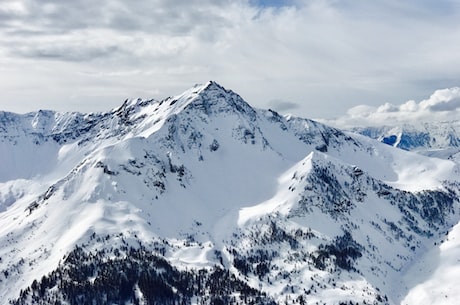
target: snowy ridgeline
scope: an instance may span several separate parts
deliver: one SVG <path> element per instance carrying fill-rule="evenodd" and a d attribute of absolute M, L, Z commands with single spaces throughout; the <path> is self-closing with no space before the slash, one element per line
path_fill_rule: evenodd
<path fill-rule="evenodd" d="M 254 109 L 234 93 L 212 81 L 162 101 L 128 100 L 112 112 L 87 114 L 44 111 L 22 115 L 0 112 L 0 152 L 4 156 L 0 172 L 0 293 L 4 304 L 89 304 L 400 304 L 423 304 L 418 296 L 436 291 L 445 303 L 456 301 L 456 290 L 441 290 L 442 281 L 447 275 L 433 270 L 444 270 L 457 262 L 446 259 L 438 267 L 435 255 L 452 255 L 452 237 L 447 241 L 446 233 L 459 222 L 460 171 L 458 163 L 403 151 L 362 136 L 346 133 L 306 119 L 279 116 L 275 111 Z M 428 261 L 426 271 L 419 262 Z"/>

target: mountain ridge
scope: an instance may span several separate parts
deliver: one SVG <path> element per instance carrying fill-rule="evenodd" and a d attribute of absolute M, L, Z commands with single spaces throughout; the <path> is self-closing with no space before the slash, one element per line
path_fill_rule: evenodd
<path fill-rule="evenodd" d="M 170 291 L 180 291 L 177 296 L 187 303 L 234 303 L 247 292 L 245 304 L 257 301 L 294 304 L 304 302 L 397 304 L 406 292 L 399 275 L 420 255 L 442 240 L 446 231 L 459 221 L 459 169 L 454 162 L 434 159 L 399 150 L 366 138 L 352 135 L 307 119 L 282 117 L 274 111 L 254 109 L 235 93 L 212 81 L 165 100 L 129 100 L 108 113 L 71 115 L 69 129 L 44 136 L 37 144 L 35 134 L 1 134 L 0 150 L 17 152 L 27 143 L 44 154 L 52 152 L 49 168 L 30 171 L 28 162 L 15 166 L 19 174 L 13 176 L 2 173 L 0 184 L 0 245 L 0 293 L 16 304 L 55 301 L 72 304 L 86 303 L 91 296 L 86 294 L 80 301 L 74 291 L 82 291 L 75 282 L 86 285 L 94 300 L 109 299 L 116 303 L 152 303 L 161 299 L 164 303 L 178 301 L 169 295 Z M 231 283 L 222 292 L 207 280 L 219 273 Z M 122 269 L 121 276 L 113 276 L 114 286 L 98 270 L 116 271 L 112 265 Z M 165 267 L 171 274 L 160 279 L 154 273 Z M 148 290 L 153 281 L 164 288 L 161 293 Z M 182 277 L 189 287 L 184 290 L 175 277 Z M 150 266 L 139 263 L 141 257 L 149 258 Z M 120 296 L 109 287 L 117 287 L 124 293 Z"/>
<path fill-rule="evenodd" d="M 455 155 L 459 153 L 460 149 L 460 121 L 446 121 L 434 123 L 422 122 L 416 124 L 406 124 L 394 126 L 355 127 L 350 130 L 353 132 L 358 133 L 380 141 L 384 143 L 401 149 L 415 151 L 431 156 L 442 158 L 456 160 Z"/>

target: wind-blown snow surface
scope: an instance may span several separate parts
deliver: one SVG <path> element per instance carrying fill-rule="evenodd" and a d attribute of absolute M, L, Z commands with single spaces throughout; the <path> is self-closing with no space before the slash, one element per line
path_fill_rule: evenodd
<path fill-rule="evenodd" d="M 189 89 L 181 95 L 163 100 L 127 100 L 122 106 L 107 113 L 86 114 L 45 111 L 23 115 L 0 112 L 0 150 L 3 156 L 0 171 L 0 293 L 3 304 L 20 296 L 23 302 L 31 301 L 35 292 L 44 299 L 54 293 L 57 299 L 71 303 L 62 290 L 64 279 L 41 295 L 34 289 L 42 278 L 56 270 L 68 270 L 77 244 L 96 257 L 99 249 L 106 249 L 106 260 L 118 258 L 113 251 L 128 246 L 147 250 L 164 258 L 178 270 L 190 270 L 223 268 L 236 278 L 278 303 L 316 303 L 338 304 L 342 302 L 398 304 L 405 296 L 414 282 L 402 280 L 404 275 L 421 256 L 436 248 L 444 234 L 458 222 L 459 166 L 451 161 L 431 158 L 399 150 L 362 136 L 353 136 L 306 119 L 281 117 L 277 112 L 253 109 L 236 94 L 212 82 Z M 140 303 L 145 301 L 143 286 L 137 282 L 129 287 Z M 88 285 L 103 275 L 96 272 L 85 280 Z M 199 293 L 189 299 L 198 302 Z"/>

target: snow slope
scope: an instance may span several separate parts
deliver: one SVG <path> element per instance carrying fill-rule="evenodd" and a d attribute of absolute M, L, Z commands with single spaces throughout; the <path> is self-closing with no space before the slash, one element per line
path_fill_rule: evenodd
<path fill-rule="evenodd" d="M 445 241 L 438 247 L 433 248 L 425 254 L 412 266 L 410 271 L 406 274 L 406 282 L 413 287 L 405 297 L 401 304 L 457 304 L 460 297 L 460 293 L 457 286 L 460 270 L 459 262 L 460 252 L 460 226 L 458 223 L 448 234 Z"/>
<path fill-rule="evenodd" d="M 457 304 L 460 296 L 454 286 L 460 279 L 457 272 L 458 266 L 457 258 L 459 254 L 457 249 L 458 223 L 446 235 L 447 237 L 443 243 L 437 243 L 417 260 L 406 272 L 405 279 L 407 286 L 412 287 L 403 300 L 401 304 Z M 460 122 L 455 120 L 450 122 L 422 123 L 415 125 L 368 127 L 351 129 L 353 131 L 401 149 L 414 151 L 421 155 L 453 161 L 458 164 L 460 163 Z M 411 175 L 414 179 L 418 179 L 418 175 Z"/>
<path fill-rule="evenodd" d="M 0 293 L 4 300 L 14 300 L 35 281 L 66 265 L 77 244 L 94 254 L 101 249 L 107 249 L 108 260 L 114 249 L 144 245 L 181 270 L 221 267 L 252 288 L 268 295 L 276 303 L 321 302 L 332 304 L 345 302 L 397 304 L 402 300 L 411 302 L 413 266 L 418 259 L 434 251 L 447 230 L 458 224 L 459 165 L 452 161 L 432 158 L 396 149 L 365 137 L 346 133 L 306 119 L 282 116 L 270 110 L 254 109 L 234 93 L 213 82 L 193 87 L 178 96 L 161 101 L 149 100 L 128 100 L 112 112 L 87 114 L 44 111 L 23 115 L 0 112 L 0 150 L 4 156 L 0 173 Z M 138 296 L 144 291 L 138 286 L 132 286 Z M 25 300 L 31 300 L 31 295 L 24 294 Z M 93 284 L 95 275 L 87 280 Z"/>

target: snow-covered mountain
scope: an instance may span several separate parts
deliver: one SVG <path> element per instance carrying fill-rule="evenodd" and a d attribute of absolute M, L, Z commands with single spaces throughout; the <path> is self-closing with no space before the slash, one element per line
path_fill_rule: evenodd
<path fill-rule="evenodd" d="M 425 155 L 447 159 L 449 159 L 460 162 L 460 121 L 449 121 L 445 122 L 421 122 L 418 124 L 406 124 L 399 126 L 384 126 L 362 127 L 352 128 L 352 131 L 378 140 L 386 144 L 406 150 L 416 151 Z"/>
<path fill-rule="evenodd" d="M 459 222 L 460 167 L 457 163 L 399 150 L 363 136 L 350 134 L 306 119 L 279 116 L 275 111 L 254 109 L 239 96 L 213 82 L 193 87 L 180 95 L 163 100 L 128 100 L 112 112 L 87 114 L 44 111 L 22 115 L 0 112 L 0 288 L 1 304 L 265 304 L 399 304 L 420 283 L 412 276 L 420 257 L 445 245 L 446 233 Z M 446 301 L 454 302 L 456 294 L 446 294 Z"/>

